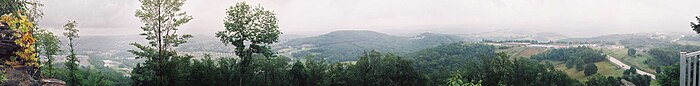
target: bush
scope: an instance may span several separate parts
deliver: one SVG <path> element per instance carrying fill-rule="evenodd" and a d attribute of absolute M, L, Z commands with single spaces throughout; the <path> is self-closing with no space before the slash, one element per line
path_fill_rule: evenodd
<path fill-rule="evenodd" d="M 589 76 L 594 74 L 597 73 L 597 69 L 598 70 L 596 65 L 594 64 L 587 64 L 585 68 L 584 73 L 586 76 Z"/>

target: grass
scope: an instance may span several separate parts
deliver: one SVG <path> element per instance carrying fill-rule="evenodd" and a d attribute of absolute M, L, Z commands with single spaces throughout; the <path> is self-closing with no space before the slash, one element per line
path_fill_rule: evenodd
<path fill-rule="evenodd" d="M 508 54 L 514 56 L 512 57 L 516 57 L 520 58 L 520 57 L 524 58 L 528 58 L 528 59 L 533 55 L 541 53 L 546 51 L 547 50 L 543 48 L 539 48 L 523 47 L 509 47 L 511 48 L 503 49 L 497 49 L 496 52 L 504 52 Z"/>
<path fill-rule="evenodd" d="M 625 48 L 621 48 L 623 49 L 605 49 L 603 50 L 606 54 L 614 57 L 626 64 L 637 68 L 647 72 L 655 74 L 656 73 L 655 69 L 652 68 L 648 65 L 643 62 L 647 60 L 654 58 L 652 57 L 647 53 L 643 52 L 637 52 L 636 56 L 634 57 L 628 56 L 627 53 L 627 49 Z"/>
<path fill-rule="evenodd" d="M 496 52 L 502 52 L 506 53 L 510 55 L 512 55 L 517 57 L 516 55 L 522 51 L 528 48 L 526 47 L 509 47 L 511 48 L 501 49 L 497 49 Z"/>
<path fill-rule="evenodd" d="M 660 86 L 659 82 L 657 81 L 659 80 L 651 80 L 650 82 L 650 86 Z"/>
<path fill-rule="evenodd" d="M 605 76 L 610 76 L 619 77 L 623 76 L 623 70 L 619 68 L 618 68 L 611 63 L 607 61 L 599 61 L 601 62 L 596 62 L 594 63 L 598 68 L 597 74 Z M 577 71 L 575 67 L 570 68 L 566 68 L 566 64 L 565 64 L 560 61 L 549 61 L 554 65 L 555 69 L 563 71 L 569 76 L 581 82 L 586 82 L 589 76 L 584 75 L 584 71 Z"/>

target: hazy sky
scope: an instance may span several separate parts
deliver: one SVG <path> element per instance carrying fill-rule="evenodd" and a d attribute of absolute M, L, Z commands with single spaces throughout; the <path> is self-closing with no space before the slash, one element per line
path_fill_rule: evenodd
<path fill-rule="evenodd" d="M 338 30 L 372 30 L 387 33 L 398 34 L 422 32 L 431 32 L 457 34 L 465 34 L 506 29 L 542 32 L 556 32 L 571 36 L 583 36 L 619 33 L 660 32 L 690 32 L 689 22 L 694 20 L 693 16 L 700 15 L 700 0 L 250 0 L 249 3 L 254 5 L 258 4 L 276 13 L 279 20 L 280 29 L 286 34 L 295 34 L 316 35 Z M 48 28 L 59 31 L 68 20 L 76 20 L 82 35 L 135 35 L 140 33 L 142 24 L 138 18 L 134 17 L 134 13 L 140 6 L 139 0 L 41 0 L 45 5 L 43 9 L 45 16 L 40 22 L 40 27 Z M 223 29 L 223 20 L 226 9 L 240 0 L 188 0 L 182 8 L 189 14 L 193 16 L 193 20 L 181 27 L 181 33 L 202 34 L 212 34 Z"/>

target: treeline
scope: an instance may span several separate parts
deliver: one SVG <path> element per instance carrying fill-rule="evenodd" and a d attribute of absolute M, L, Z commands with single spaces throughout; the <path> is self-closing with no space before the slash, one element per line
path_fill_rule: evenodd
<path fill-rule="evenodd" d="M 571 68 L 575 66 L 576 70 L 581 71 L 585 69 L 590 72 L 584 73 L 587 75 L 591 75 L 595 73 L 594 71 L 598 69 L 597 68 L 593 63 L 606 60 L 605 55 L 603 55 L 602 51 L 595 50 L 589 47 L 574 47 L 570 48 L 554 49 L 538 54 L 532 56 L 532 59 L 539 60 L 563 61 L 566 65 L 567 68 Z"/>
<path fill-rule="evenodd" d="M 700 46 L 684 45 L 673 44 L 675 45 L 663 46 L 649 49 L 647 52 L 651 57 L 652 55 L 653 59 L 649 59 L 643 62 L 649 65 L 650 67 L 655 68 L 656 68 L 658 73 L 662 71 L 658 69 L 661 69 L 663 66 L 670 66 L 675 63 L 678 63 L 680 60 L 680 53 L 678 52 L 689 52 L 687 53 L 698 51 L 700 50 Z"/>
<path fill-rule="evenodd" d="M 298 61 L 292 61 L 285 57 L 272 57 L 256 56 L 252 61 L 252 65 L 242 70 L 247 70 L 246 77 L 236 74 L 239 70 L 239 66 L 240 62 L 234 58 L 227 58 L 211 59 L 210 55 L 205 55 L 204 59 L 191 59 L 191 56 L 169 62 L 177 66 L 172 66 L 174 70 L 170 70 L 172 74 L 167 74 L 174 79 L 172 85 L 185 86 L 219 86 L 232 85 L 255 86 L 354 86 L 358 85 L 363 86 L 421 86 L 428 85 L 425 81 L 425 77 L 420 75 L 412 66 L 411 62 L 395 55 L 391 54 L 382 54 L 375 51 L 371 51 L 363 54 L 356 63 L 337 63 L 329 64 L 322 60 L 313 60 L 314 56 L 309 56 L 304 62 Z M 150 85 L 155 84 L 150 82 L 136 82 L 135 85 Z M 135 76 L 132 78 L 147 77 L 154 77 L 149 75 L 144 75 L 140 76 Z M 235 78 L 243 78 L 248 81 L 242 82 Z M 145 71 L 143 70 L 133 70 L 136 71 Z"/>
<path fill-rule="evenodd" d="M 496 43 L 500 43 L 515 42 L 523 43 L 538 44 L 584 44 L 599 43 L 597 42 L 585 42 L 587 41 L 582 42 L 578 42 L 564 41 L 546 41 L 530 40 L 494 40 L 482 39 L 482 42 Z"/>
<path fill-rule="evenodd" d="M 511 86 L 515 85 L 530 86 L 578 86 L 583 84 L 565 74 L 564 72 L 559 70 L 555 70 L 551 64 L 539 64 L 538 62 L 525 59 L 520 59 L 516 58 L 511 60 L 509 55 L 503 53 L 499 53 L 494 57 L 480 57 L 481 62 L 472 63 L 468 63 L 470 66 L 461 67 L 457 73 L 459 73 L 464 76 L 462 80 L 471 81 L 483 81 L 482 84 L 488 86 L 495 86 L 500 85 Z"/>
<path fill-rule="evenodd" d="M 362 54 L 357 62 L 343 62 L 329 63 L 322 59 L 311 56 L 307 56 L 305 61 L 293 61 L 284 57 L 267 57 L 259 55 L 253 58 L 251 65 L 243 70 L 249 71 L 242 76 L 237 74 L 240 70 L 240 60 L 235 58 L 225 57 L 214 59 L 207 55 L 202 59 L 192 59 L 191 55 L 184 58 L 171 61 L 172 68 L 173 74 L 166 74 L 170 77 L 175 77 L 172 84 L 188 86 L 193 85 L 215 86 L 224 85 L 265 86 L 380 86 L 425 86 L 446 85 L 450 82 L 449 78 L 456 74 L 461 75 L 459 81 L 476 83 L 481 80 L 480 84 L 489 86 L 498 85 L 560 85 L 567 86 L 583 84 L 569 77 L 562 71 L 555 70 L 551 64 L 539 64 L 538 62 L 525 59 L 511 59 L 506 53 L 488 53 L 494 46 L 479 44 L 471 44 L 455 43 L 424 50 L 421 52 L 426 53 L 431 50 L 442 49 L 446 49 L 421 57 L 402 57 L 390 53 L 385 54 L 375 51 L 369 51 Z M 443 56 L 451 52 L 454 58 L 438 58 L 438 56 Z M 413 62 L 423 62 L 432 61 L 437 64 L 419 64 Z M 147 85 L 151 82 L 136 82 L 137 85 Z M 467 55 L 479 52 L 486 53 L 481 55 Z M 243 78 L 248 81 L 241 82 L 235 78 Z M 440 61 L 455 61 L 452 63 L 440 63 Z M 133 78 L 144 77 L 152 77 L 154 76 L 133 76 Z M 461 63 L 459 66 L 455 63 Z M 429 67 L 431 65 L 436 67 Z"/>
<path fill-rule="evenodd" d="M 482 44 L 453 43 L 423 50 L 410 55 L 408 56 L 413 56 L 414 61 L 416 61 L 415 67 L 422 74 L 428 77 L 431 83 L 435 84 L 448 83 L 450 77 L 454 77 L 455 74 L 460 75 L 460 79 L 464 82 L 479 82 L 484 85 L 488 86 L 503 85 L 532 85 L 536 86 L 559 85 L 567 86 L 574 85 L 582 85 L 582 84 L 566 75 L 563 71 L 555 70 L 551 64 L 539 64 L 538 62 L 527 59 L 520 59 L 514 58 L 504 53 L 496 53 L 493 46 Z"/>
<path fill-rule="evenodd" d="M 628 85 L 633 84 L 637 86 L 649 86 L 651 85 L 650 82 L 652 79 L 650 76 L 646 75 L 637 74 L 637 70 L 635 67 L 631 67 L 631 68 L 624 71 L 623 73 L 624 75 L 620 77 L 607 76 L 597 75 L 587 78 L 589 79 L 585 83 L 590 86 L 612 86 L 626 84 Z M 669 86 L 667 85 L 661 85 L 664 86 Z"/>

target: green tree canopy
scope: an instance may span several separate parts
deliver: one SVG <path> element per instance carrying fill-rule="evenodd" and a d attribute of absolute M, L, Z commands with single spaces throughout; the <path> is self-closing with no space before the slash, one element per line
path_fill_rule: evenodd
<path fill-rule="evenodd" d="M 592 64 L 587 64 L 585 68 L 584 73 L 586 76 L 589 76 L 594 74 L 597 73 L 597 69 L 598 70 L 596 65 L 591 63 Z"/>
<path fill-rule="evenodd" d="M 224 24 L 225 30 L 216 32 L 216 37 L 220 38 L 220 41 L 227 45 L 232 45 L 236 47 L 234 51 L 237 56 L 241 58 L 240 67 L 238 74 L 243 76 L 238 77 L 239 82 L 239 86 L 241 86 L 245 83 L 247 83 L 244 78 L 247 78 L 246 73 L 251 69 L 248 69 L 254 54 L 260 54 L 266 57 L 270 57 L 274 54 L 269 45 L 278 41 L 279 35 L 282 33 L 278 30 L 277 21 L 278 21 L 273 12 L 266 10 L 261 6 L 253 7 L 243 2 L 238 3 L 234 6 L 229 7 L 226 11 L 227 16 L 224 20 Z"/>

